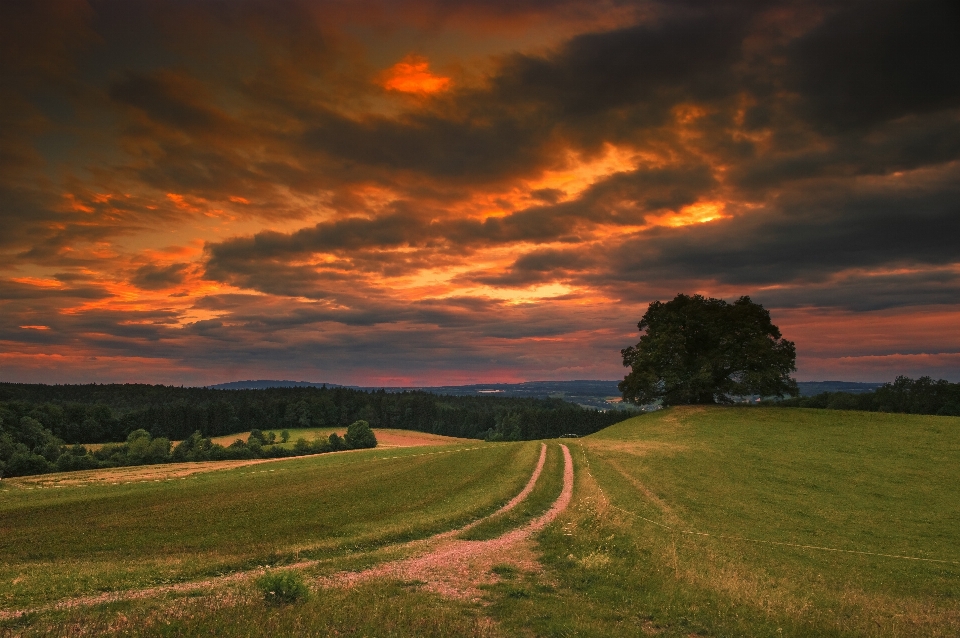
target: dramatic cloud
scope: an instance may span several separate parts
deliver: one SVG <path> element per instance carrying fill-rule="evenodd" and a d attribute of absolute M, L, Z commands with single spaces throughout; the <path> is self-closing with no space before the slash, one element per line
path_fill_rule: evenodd
<path fill-rule="evenodd" d="M 264 376 L 374 385 L 621 376 L 619 349 L 636 341 L 635 324 L 649 302 L 683 292 L 733 298 L 747 293 L 770 309 L 786 337 L 798 341 L 800 378 L 888 379 L 900 373 L 960 379 L 960 243 L 960 8 L 949 2 L 470 2 L 138 2 L 65 0 L 53 3 L 4 3 L 0 14 L 0 378 L 30 381 L 136 380 L 194 384 Z"/>

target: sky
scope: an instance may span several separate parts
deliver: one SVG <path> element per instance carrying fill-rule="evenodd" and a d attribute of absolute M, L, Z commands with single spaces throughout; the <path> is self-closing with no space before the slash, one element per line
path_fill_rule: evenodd
<path fill-rule="evenodd" d="M 383 386 L 623 378 L 620 350 L 638 341 L 637 323 L 650 302 L 696 293 L 731 301 L 748 294 L 797 345 L 797 380 L 888 381 L 899 375 L 960 379 L 960 9 L 956 2 L 570 1 L 138 1 L 11 0 L 0 3 L 0 382 L 140 382 L 195 385 L 246 379 L 282 379 Z"/>

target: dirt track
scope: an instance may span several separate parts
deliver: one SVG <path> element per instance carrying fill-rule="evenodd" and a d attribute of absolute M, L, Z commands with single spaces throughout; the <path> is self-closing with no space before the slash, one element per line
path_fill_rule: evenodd
<path fill-rule="evenodd" d="M 508 532 L 497 538 L 481 541 L 462 540 L 452 537 L 465 530 L 456 530 L 433 538 L 440 544 L 433 544 L 425 554 L 388 563 L 360 572 L 346 572 L 324 579 L 321 584 L 329 586 L 349 586 L 359 582 L 382 578 L 421 581 L 426 589 L 449 597 L 475 599 L 480 597 L 479 585 L 493 583 L 497 578 L 490 570 L 496 565 L 508 565 L 526 571 L 534 571 L 538 569 L 531 536 L 554 520 L 568 505 L 571 499 L 574 477 L 572 459 L 568 447 L 561 444 L 564 456 L 563 488 L 560 495 L 548 511 L 526 525 Z M 526 489 L 515 500 L 517 504 L 532 490 L 544 461 L 544 445 L 539 465 Z"/>

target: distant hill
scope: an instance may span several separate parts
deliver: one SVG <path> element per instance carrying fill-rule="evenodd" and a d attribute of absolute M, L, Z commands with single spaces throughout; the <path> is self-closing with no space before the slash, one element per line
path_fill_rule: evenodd
<path fill-rule="evenodd" d="M 573 403 L 600 409 L 620 409 L 629 407 L 620 400 L 621 395 L 617 387 L 619 380 L 573 380 L 569 381 L 536 381 L 517 383 L 493 383 L 443 386 L 403 386 L 382 388 L 388 392 L 422 390 L 435 394 L 453 396 L 491 396 L 529 398 L 560 398 Z M 249 380 L 217 384 L 210 388 L 236 390 L 305 387 L 345 387 L 367 391 L 380 389 L 380 387 L 344 386 L 338 384 L 283 380 Z M 882 382 L 870 383 L 835 381 L 798 382 L 801 396 L 812 396 L 825 392 L 846 392 L 856 394 L 870 392 L 881 386 Z"/>
<path fill-rule="evenodd" d="M 207 386 L 212 389 L 239 390 L 258 389 L 281 388 L 304 387 L 343 387 L 338 384 L 328 383 L 316 383 L 301 381 L 277 380 L 248 380 L 244 381 L 236 381 Z"/>
<path fill-rule="evenodd" d="M 883 385 L 883 382 L 864 383 L 858 382 L 832 381 L 817 381 L 813 382 L 798 382 L 799 391 L 801 396 L 813 396 L 826 392 L 844 392 L 854 394 L 859 394 L 867 392 L 871 392 Z"/>
<path fill-rule="evenodd" d="M 403 386 L 382 388 L 388 392 L 398 392 L 420 390 L 440 395 L 457 396 L 491 396 L 525 398 L 558 398 L 587 407 L 602 409 L 620 409 L 628 407 L 619 400 L 620 393 L 617 388 L 618 380 L 574 380 L 572 381 L 539 381 L 516 383 L 500 383 L 441 386 Z M 240 390 L 303 387 L 343 387 L 368 391 L 382 389 L 378 386 L 343 386 L 338 384 L 283 380 L 245 380 L 218 384 L 207 387 L 215 389 Z"/>

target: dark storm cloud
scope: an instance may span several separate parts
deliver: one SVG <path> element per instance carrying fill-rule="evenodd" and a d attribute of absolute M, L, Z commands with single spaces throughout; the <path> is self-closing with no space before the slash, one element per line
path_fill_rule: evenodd
<path fill-rule="evenodd" d="M 707 167 L 694 165 L 686 168 L 641 170 L 616 174 L 591 187 L 576 201 L 529 208 L 501 217 L 493 217 L 482 220 L 437 220 L 419 216 L 410 208 L 375 218 L 355 218 L 323 223 L 288 234 L 267 232 L 208 245 L 207 277 L 228 281 L 237 281 L 234 277 L 239 274 L 262 275 L 263 271 L 255 264 L 265 261 L 277 262 L 318 253 L 336 253 L 351 258 L 354 267 L 362 254 L 353 251 L 407 247 L 432 248 L 436 250 L 472 249 L 485 245 L 519 242 L 547 242 L 559 240 L 583 227 L 599 224 L 643 224 L 645 214 L 690 204 L 716 184 Z M 283 281 L 290 281 L 291 268 L 274 263 Z M 391 258 L 378 252 L 376 259 L 381 268 Z M 403 254 L 393 258 L 407 261 L 409 255 Z M 417 263 L 408 263 L 407 268 L 423 267 Z M 345 266 L 334 262 L 331 269 Z M 301 269 L 301 275 L 312 277 Z"/>
<path fill-rule="evenodd" d="M 545 188 L 541 189 L 536 189 L 530 192 L 530 196 L 542 202 L 549 204 L 555 204 L 567 194 L 563 191 L 555 188 Z"/>
<path fill-rule="evenodd" d="M 904 116 L 960 106 L 960 5 L 950 1 L 917 1 L 913 2 L 850 2 L 828 8 L 828 14 L 822 23 L 794 43 L 795 65 L 792 71 L 793 85 L 810 109 L 816 123 L 835 131 L 855 127 L 863 127 Z"/>
<path fill-rule="evenodd" d="M 761 290 L 754 294 L 766 305 L 780 308 L 810 306 L 833 307 L 863 312 L 908 306 L 954 305 L 960 297 L 960 272 L 931 269 L 911 272 L 869 275 L 858 273 L 837 277 L 825 282 Z"/>
<path fill-rule="evenodd" d="M 960 114 L 955 111 L 946 111 L 922 117 L 908 117 L 878 125 L 868 134 L 852 132 L 837 135 L 797 149 L 792 149 L 771 157 L 756 158 L 732 166 L 728 179 L 748 194 L 762 196 L 766 191 L 805 180 L 820 178 L 852 178 L 862 175 L 884 175 L 900 171 L 907 171 L 953 161 L 960 157 Z"/>
<path fill-rule="evenodd" d="M 676 292 L 749 293 L 772 308 L 831 307 L 855 311 L 957 304 L 960 222 L 960 11 L 954 2 L 640 2 L 616 27 L 599 20 L 548 45 L 508 45 L 460 77 L 454 55 L 442 64 L 427 51 L 433 72 L 452 75 L 449 91 L 414 97 L 384 93 L 378 79 L 383 69 L 410 53 L 373 40 L 404 32 L 443 32 L 448 23 L 500 36 L 538 29 L 551 12 L 598 13 L 593 5 L 513 2 L 445 3 L 184 2 L 11 4 L 0 7 L 0 269 L 0 342 L 173 359 L 197 366 L 285 365 L 308 358 L 353 370 L 372 360 L 385 370 L 485 370 L 530 365 L 552 373 L 591 344 L 617 364 L 618 338 L 618 316 Z M 255 294 L 197 295 L 184 302 L 152 291 L 130 306 L 103 281 L 127 291 L 203 290 L 196 275 Z M 635 162 L 572 185 L 540 179 L 601 159 L 610 148 Z M 704 203 L 726 217 L 679 228 L 685 207 Z M 449 281 L 406 289 L 392 279 L 445 270 L 456 273 Z M 556 299 L 523 298 L 524 287 L 561 282 L 572 292 Z M 163 252 L 171 233 L 205 252 Z M 515 303 L 482 296 L 477 290 L 505 289 Z M 123 246 L 149 247 L 159 258 Z"/>
<path fill-rule="evenodd" d="M 338 162 L 388 169 L 419 172 L 441 179 L 465 179 L 472 182 L 502 177 L 526 171 L 542 162 L 541 151 L 552 126 L 549 122 L 524 122 L 508 115 L 489 122 L 463 122 L 439 117 L 419 116 L 400 122 L 383 118 L 360 122 L 332 113 L 317 118 L 320 122 L 303 136 L 304 148 L 324 152 Z"/>
<path fill-rule="evenodd" d="M 520 310 L 498 300 L 458 297 L 401 302 L 384 296 L 352 298 L 349 306 L 319 302 L 265 302 L 263 296 L 241 295 L 214 295 L 201 300 L 196 307 L 218 311 L 225 320 L 200 322 L 185 329 L 189 333 L 205 334 L 211 330 L 223 335 L 245 332 L 266 335 L 289 331 L 291 335 L 301 330 L 340 330 L 344 327 L 382 327 L 394 324 L 439 328 L 475 338 L 519 339 L 560 335 L 570 330 L 589 327 L 594 318 L 577 318 L 574 313 L 558 313 L 550 308 L 531 305 Z"/>
<path fill-rule="evenodd" d="M 750 16 L 746 13 L 717 5 L 717 9 L 692 12 L 654 24 L 644 24 L 608 32 L 582 35 L 572 39 L 557 54 L 547 57 L 517 55 L 509 58 L 496 79 L 493 90 L 494 98 L 506 106 L 516 101 L 522 104 L 536 104 L 561 121 L 580 121 L 622 108 L 660 121 L 671 99 L 712 99 L 730 93 L 729 66 L 737 61 Z"/>
<path fill-rule="evenodd" d="M 463 281 L 473 281 L 493 286 L 514 287 L 522 287 L 571 279 L 579 279 L 584 272 L 597 265 L 597 259 L 582 249 L 561 250 L 549 249 L 532 251 L 519 257 L 507 271 L 499 273 L 476 273 L 463 276 Z"/>
<path fill-rule="evenodd" d="M 178 263 L 167 266 L 145 265 L 137 269 L 131 279 L 131 283 L 140 288 L 150 290 L 155 290 L 177 285 L 183 283 L 185 278 L 185 271 L 189 265 L 184 263 Z"/>
<path fill-rule="evenodd" d="M 821 281 L 834 272 L 851 268 L 874 268 L 887 264 L 946 264 L 955 262 L 960 255 L 957 239 L 960 234 L 960 176 L 953 170 L 921 184 L 905 183 L 902 188 L 866 187 L 858 189 L 849 184 L 813 183 L 781 197 L 775 214 L 745 216 L 714 223 L 708 233 L 700 226 L 656 230 L 624 243 L 614 259 L 621 279 L 664 277 L 714 280 L 726 284 L 766 284 L 796 280 Z"/>
<path fill-rule="evenodd" d="M 194 134 L 208 134 L 228 126 L 227 115 L 209 105 L 210 97 L 206 96 L 203 84 L 189 77 L 168 71 L 159 71 L 151 74 L 131 73 L 111 86 L 109 90 L 110 97 L 120 103 L 129 105 L 141 110 L 152 119 Z"/>
<path fill-rule="evenodd" d="M 633 138 L 637 129 L 662 123 L 677 100 L 712 99 L 730 94 L 732 88 L 726 70 L 736 60 L 746 25 L 743 16 L 726 10 L 698 13 L 689 18 L 575 37 L 552 56 L 536 57 L 518 54 L 505 59 L 489 88 L 459 92 L 432 113 L 410 115 L 404 119 L 370 118 L 360 121 L 330 111 L 316 112 L 314 125 L 303 136 L 303 147 L 325 153 L 340 162 L 422 173 L 435 178 L 478 182 L 526 173 L 550 161 L 558 135 L 591 148 L 613 135 L 617 138 Z"/>
<path fill-rule="evenodd" d="M 71 299 L 103 299 L 109 297 L 110 293 L 102 287 L 94 285 L 77 285 L 54 288 L 43 286 L 39 286 L 8 280 L 0 279 L 0 301 L 7 300 L 46 299 L 52 298 Z"/>
<path fill-rule="evenodd" d="M 0 342 L 44 344 L 86 348 L 94 347 L 120 351 L 150 350 L 155 347 L 149 344 L 176 337 L 178 333 L 171 328 L 177 317 L 176 312 L 160 310 L 139 311 L 135 310 L 118 311 L 101 309 L 89 309 L 82 312 L 61 312 L 71 308 L 70 299 L 92 299 L 93 295 L 86 295 L 77 293 L 50 294 L 41 299 L 26 297 L 12 297 L 0 302 Z M 38 325 L 45 329 L 36 329 L 29 327 Z"/>

